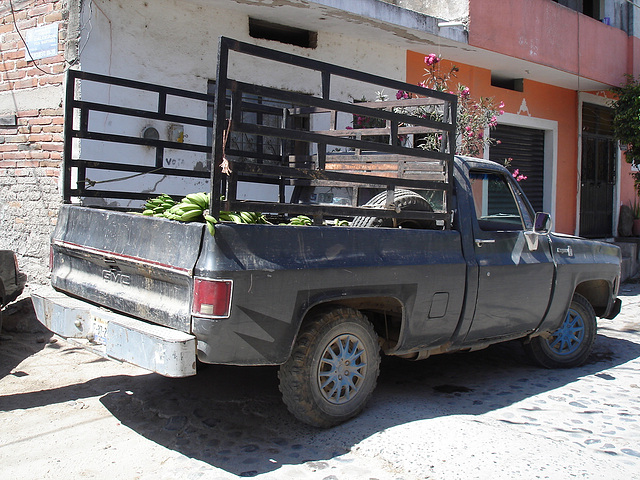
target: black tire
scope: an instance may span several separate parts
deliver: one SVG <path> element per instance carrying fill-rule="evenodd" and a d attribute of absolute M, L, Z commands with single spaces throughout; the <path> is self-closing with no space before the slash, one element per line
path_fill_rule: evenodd
<path fill-rule="evenodd" d="M 534 362 L 546 368 L 568 368 L 580 366 L 586 362 L 594 346 L 597 332 L 597 322 L 595 313 L 590 303 L 582 295 L 574 294 L 571 304 L 561 327 L 554 332 L 547 338 L 540 336 L 532 338 L 530 342 L 524 345 L 525 351 Z"/>
<path fill-rule="evenodd" d="M 284 402 L 292 414 L 304 423 L 317 427 L 326 428 L 339 424 L 359 414 L 365 407 L 375 388 L 379 372 L 380 352 L 377 336 L 372 326 L 359 311 L 348 308 L 336 308 L 318 313 L 307 320 L 301 329 L 289 360 L 281 366 L 279 371 L 280 389 Z"/>
<path fill-rule="evenodd" d="M 432 220 L 413 220 L 407 219 L 399 221 L 391 218 L 384 218 L 359 216 L 354 218 L 351 225 L 353 227 L 394 227 L 409 228 L 430 229 L 435 227 L 435 222 Z M 395 193 L 393 205 L 397 211 L 402 210 L 408 210 L 434 212 L 430 203 L 420 195 L 410 190 L 398 189 Z M 380 207 L 385 206 L 387 191 L 379 193 L 365 204 L 367 206 L 373 206 Z"/>

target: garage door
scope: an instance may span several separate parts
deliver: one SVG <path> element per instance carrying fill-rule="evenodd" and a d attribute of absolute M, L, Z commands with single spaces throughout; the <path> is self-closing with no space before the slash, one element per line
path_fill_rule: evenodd
<path fill-rule="evenodd" d="M 513 171 L 517 169 L 528 178 L 519 183 L 536 211 L 543 211 L 545 169 L 544 171 L 544 141 L 545 131 L 541 130 L 505 125 L 498 125 L 491 133 L 492 137 L 501 143 L 490 147 L 489 158 L 494 161 L 503 164 L 506 159 L 512 159 L 509 169 Z"/>

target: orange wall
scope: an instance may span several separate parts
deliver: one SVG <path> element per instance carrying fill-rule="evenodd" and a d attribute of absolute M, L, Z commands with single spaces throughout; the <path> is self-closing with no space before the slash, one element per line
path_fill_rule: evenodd
<path fill-rule="evenodd" d="M 578 98 L 575 91 L 525 80 L 523 92 L 518 92 L 491 86 L 490 71 L 488 70 L 461 64 L 456 64 L 460 69 L 455 78 L 449 85 L 453 88 L 459 83 L 469 86 L 472 97 L 493 97 L 496 103 L 503 101 L 505 105 L 504 112 L 518 114 L 524 99 L 531 117 L 549 120 L 558 121 L 558 151 L 556 205 L 554 224 L 556 232 L 575 233 L 577 200 L 577 132 L 578 128 L 577 107 Z M 407 51 L 407 82 L 418 83 L 424 79 L 424 54 Z M 452 63 L 444 60 L 438 64 L 444 73 L 451 67 Z"/>
<path fill-rule="evenodd" d="M 470 13 L 469 40 L 470 45 L 550 67 L 563 71 L 574 73 L 610 85 L 618 85 L 624 82 L 624 74 L 640 69 L 637 42 L 630 41 L 625 32 L 547 0 L 474 0 L 469 2 Z"/>

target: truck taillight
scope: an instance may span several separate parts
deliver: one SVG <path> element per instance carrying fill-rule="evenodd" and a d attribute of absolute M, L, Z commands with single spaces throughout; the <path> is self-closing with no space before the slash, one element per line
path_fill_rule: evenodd
<path fill-rule="evenodd" d="M 230 312 L 232 289 L 232 280 L 214 280 L 195 277 L 194 281 L 194 288 L 192 314 L 198 316 L 213 318 L 221 318 L 228 317 Z"/>

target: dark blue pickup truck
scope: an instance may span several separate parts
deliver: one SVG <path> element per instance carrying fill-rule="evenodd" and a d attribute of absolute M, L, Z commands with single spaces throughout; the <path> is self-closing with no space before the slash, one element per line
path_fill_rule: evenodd
<path fill-rule="evenodd" d="M 596 317 L 612 318 L 619 312 L 620 252 L 614 245 L 551 232 L 550 215 L 534 211 L 508 169 L 491 161 L 453 155 L 451 144 L 434 153 L 389 141 L 389 136 L 428 134 L 438 128 L 455 142 L 454 118 L 410 118 L 392 106 L 352 104 L 298 94 L 285 99 L 306 105 L 278 109 L 285 116 L 324 114 L 340 108 L 352 115 L 380 116 L 384 122 L 358 138 L 330 122 L 328 128 L 301 131 L 283 122 L 271 127 L 243 121 L 232 107 L 252 103 L 224 90 L 278 95 L 278 91 L 233 82 L 229 87 L 221 71 L 215 105 L 211 203 L 208 213 L 221 218 L 220 211 L 269 211 L 271 222 L 257 225 L 223 220 L 210 229 L 202 222 L 182 222 L 110 208 L 85 206 L 66 198 L 53 234 L 51 286 L 31 294 L 39 320 L 58 335 L 76 338 L 114 358 L 130 362 L 169 377 L 195 375 L 197 362 L 236 365 L 279 365 L 280 390 L 290 411 L 302 421 L 324 428 L 348 420 L 362 411 L 377 382 L 381 354 L 416 360 L 442 353 L 477 350 L 499 342 L 520 338 L 532 359 L 546 367 L 572 367 L 587 361 L 596 337 Z M 287 139 L 294 149 L 262 161 L 250 161 L 227 141 L 235 132 Z M 241 187 L 252 182 L 271 182 L 280 193 L 276 202 L 241 199 Z M 99 197 L 87 188 L 89 181 L 68 188 L 69 197 Z M 283 225 L 276 221 L 307 213 L 314 225 Z M 455 108 L 455 97 L 434 93 L 431 98 Z M 424 89 L 390 81 L 389 87 L 430 94 Z M 70 159 L 78 179 L 88 178 L 77 159 Z M 375 154 L 367 153 L 381 136 L 386 136 Z M 314 147 L 301 153 L 299 142 L 313 141 Z M 267 115 L 266 101 L 250 107 Z M 379 174 L 394 164 L 396 175 Z M 232 43 L 230 47 L 247 50 L 254 47 Z M 324 70 L 331 66 L 313 63 L 310 67 Z M 78 137 L 88 138 L 80 122 Z M 308 62 L 287 56 L 284 62 Z M 346 147 L 340 153 L 326 145 Z"/>

